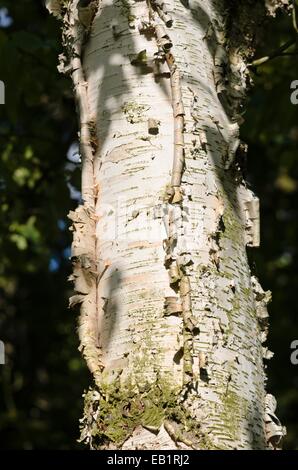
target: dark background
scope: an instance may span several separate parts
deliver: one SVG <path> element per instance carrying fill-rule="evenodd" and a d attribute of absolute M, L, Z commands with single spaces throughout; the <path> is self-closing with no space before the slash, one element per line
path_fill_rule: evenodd
<path fill-rule="evenodd" d="M 69 149 L 77 137 L 77 125 L 70 81 L 57 72 L 57 57 L 61 52 L 58 22 L 49 16 L 40 0 L 24 0 L 20 1 L 0 1 L 0 78 L 6 85 L 6 105 L 0 105 L 0 338 L 6 346 L 6 364 L 0 368 L 0 448 L 7 449 L 80 449 L 81 445 L 76 442 L 83 403 L 82 394 L 91 380 L 78 352 L 75 313 L 67 308 L 71 285 L 66 281 L 70 271 L 69 255 L 70 235 L 66 214 L 77 205 L 77 190 L 79 183 L 79 167 L 75 151 Z M 268 62 L 253 73 L 255 86 L 250 95 L 242 137 L 249 144 L 248 179 L 261 201 L 261 249 L 249 251 L 253 273 L 257 274 L 264 288 L 273 291 L 273 300 L 269 308 L 271 323 L 268 345 L 276 354 L 268 364 L 268 390 L 276 395 L 278 402 L 278 415 L 289 431 L 283 446 L 287 449 L 298 449 L 298 366 L 290 363 L 290 343 L 298 337 L 298 269 L 298 155 L 298 107 L 290 103 L 290 83 L 298 78 L 297 56 L 291 54 Z M 263 37 L 255 57 L 261 57 L 296 36 L 290 17 L 280 16 L 264 25 Z"/>

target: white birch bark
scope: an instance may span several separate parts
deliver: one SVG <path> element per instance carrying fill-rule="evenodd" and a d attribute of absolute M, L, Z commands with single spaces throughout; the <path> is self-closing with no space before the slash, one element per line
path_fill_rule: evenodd
<path fill-rule="evenodd" d="M 245 246 L 259 246 L 258 200 L 246 186 L 240 168 L 245 146 L 239 139 L 239 129 L 248 79 L 246 62 L 252 51 L 251 38 L 258 21 L 266 11 L 259 1 L 257 7 L 223 0 L 145 1 L 130 0 L 48 1 L 48 6 L 63 22 L 65 54 L 59 67 L 72 75 L 81 121 L 82 193 L 85 203 L 72 214 L 74 239 L 72 251 L 76 294 L 71 300 L 72 304 L 81 303 L 80 328 L 81 349 L 97 385 L 85 395 L 85 415 L 82 421 L 82 438 L 95 448 L 152 449 L 164 448 L 225 449 L 261 449 L 277 447 L 284 431 L 274 414 L 276 404 L 273 397 L 265 392 L 264 356 L 269 358 L 270 352 L 262 345 L 266 339 L 269 293 L 265 293 L 250 272 Z M 267 2 L 272 12 L 284 2 Z"/>

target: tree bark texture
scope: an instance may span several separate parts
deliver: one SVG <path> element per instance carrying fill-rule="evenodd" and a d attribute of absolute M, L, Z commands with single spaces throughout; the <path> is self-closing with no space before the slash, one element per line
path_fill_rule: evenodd
<path fill-rule="evenodd" d="M 248 63 L 252 55 L 255 35 L 267 13 L 273 14 L 278 7 L 287 5 L 287 1 L 177 0 L 85 0 L 48 1 L 48 7 L 62 22 L 64 52 L 60 57 L 59 70 L 71 74 L 80 120 L 80 141 L 82 160 L 82 203 L 71 215 L 73 235 L 72 256 L 75 294 L 70 300 L 71 305 L 80 304 L 79 332 L 80 348 L 96 383 L 85 395 L 85 414 L 81 421 L 82 439 L 93 448 L 152 449 L 263 449 L 278 447 L 284 430 L 275 415 L 275 398 L 265 392 L 264 362 L 271 354 L 264 344 L 267 335 L 269 291 L 265 293 L 248 267 L 246 248 L 259 246 L 259 200 L 246 185 L 242 172 L 247 147 L 238 137 L 249 83 Z"/>

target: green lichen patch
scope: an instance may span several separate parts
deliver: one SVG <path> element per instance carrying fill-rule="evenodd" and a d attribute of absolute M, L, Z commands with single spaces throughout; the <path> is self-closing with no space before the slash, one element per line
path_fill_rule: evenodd
<path fill-rule="evenodd" d="M 168 382 L 159 379 L 141 390 L 130 382 L 122 384 L 117 380 L 111 384 L 103 383 L 100 391 L 92 389 L 85 393 L 84 415 L 81 421 L 81 434 L 80 441 L 84 441 L 94 449 L 106 448 L 110 443 L 116 448 L 121 448 L 122 444 L 130 437 L 138 425 L 157 433 L 163 423 L 175 423 L 175 436 L 170 436 L 176 441 L 200 443 L 205 448 L 204 438 L 200 433 L 199 423 L 191 416 L 181 400 L 181 391 L 173 388 Z"/>
<path fill-rule="evenodd" d="M 132 101 L 130 102 L 125 102 L 121 108 L 126 117 L 127 121 L 132 124 L 135 123 L 142 122 L 144 119 L 144 114 L 149 108 L 148 106 L 142 105 Z"/>
<path fill-rule="evenodd" d="M 220 417 L 224 420 L 226 430 L 229 434 L 231 440 L 236 441 L 238 438 L 239 428 L 241 421 L 240 410 L 243 414 L 247 413 L 248 407 L 248 401 L 241 397 L 236 393 L 229 389 L 223 397 L 222 404 L 223 402 L 223 410 Z"/>

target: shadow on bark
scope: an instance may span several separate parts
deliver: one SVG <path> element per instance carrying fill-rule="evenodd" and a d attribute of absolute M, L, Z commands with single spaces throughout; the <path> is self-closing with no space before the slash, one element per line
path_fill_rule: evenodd
<path fill-rule="evenodd" d="M 91 61 L 94 68 L 89 68 L 88 72 L 94 75 L 102 74 L 102 78 L 99 85 L 100 89 L 99 94 L 96 111 L 97 115 L 95 120 L 97 128 L 97 134 L 99 138 L 97 153 L 97 164 L 101 165 L 102 156 L 101 152 L 108 137 L 113 113 L 112 108 L 120 108 L 123 104 L 123 95 L 128 94 L 131 88 L 129 83 L 125 77 L 123 70 L 123 56 L 130 54 L 136 54 L 135 47 L 129 29 L 122 31 L 117 28 L 116 18 L 119 17 L 119 3 L 104 6 L 94 20 L 94 30 L 99 38 L 98 42 L 101 47 L 93 52 L 97 57 Z M 105 32 L 104 40 L 106 45 L 101 46 L 102 36 Z M 115 41 L 120 45 L 115 52 Z M 96 38 L 91 38 L 91 44 L 95 44 Z M 122 59 L 116 57 L 119 53 Z M 116 106 L 112 103 L 116 100 Z M 111 87 L 111 81 L 113 81 L 113 86 Z"/>
<path fill-rule="evenodd" d="M 121 286 L 122 281 L 122 277 L 121 273 L 117 267 L 111 273 L 108 279 L 108 292 L 107 297 L 104 298 L 105 302 L 104 309 L 104 314 L 101 323 L 99 331 L 101 332 L 101 346 L 104 352 L 109 348 L 110 343 L 113 337 L 116 325 L 119 321 L 119 304 L 117 299 L 119 294 L 119 290 Z"/>
<path fill-rule="evenodd" d="M 136 50 L 132 34 L 130 28 L 125 27 L 121 30 L 117 25 L 117 18 L 121 15 L 125 15 L 128 19 L 132 16 L 130 12 L 129 4 L 125 4 L 124 8 L 121 2 L 116 2 L 115 4 L 104 6 L 101 10 L 100 14 L 94 19 L 94 29 L 100 36 L 100 32 L 105 32 L 105 46 L 93 52 L 97 55 L 97 60 L 92 60 L 92 64 L 87 73 L 98 74 L 102 73 L 99 96 L 97 104 L 97 114 L 96 118 L 97 134 L 99 137 L 96 165 L 101 165 L 102 157 L 102 150 L 108 137 L 113 114 L 112 107 L 116 112 L 123 106 L 125 99 L 122 98 L 126 95 L 128 100 L 131 89 L 130 82 L 126 79 L 123 68 L 123 58 L 128 56 L 133 57 L 138 55 L 140 51 Z M 170 79 L 153 75 L 155 82 L 158 83 L 165 96 L 170 100 L 169 90 L 165 81 Z M 148 73 L 153 74 L 153 70 L 151 66 L 139 64 L 135 64 L 136 72 L 141 76 Z M 148 41 L 156 41 L 156 37 L 149 35 L 144 35 Z M 115 41 L 118 45 L 118 49 L 115 53 Z M 93 45 L 95 41 L 94 37 L 91 41 Z M 117 59 L 117 54 L 122 57 Z M 117 104 L 112 104 L 114 99 Z M 111 80 L 114 82 L 111 88 Z"/>

